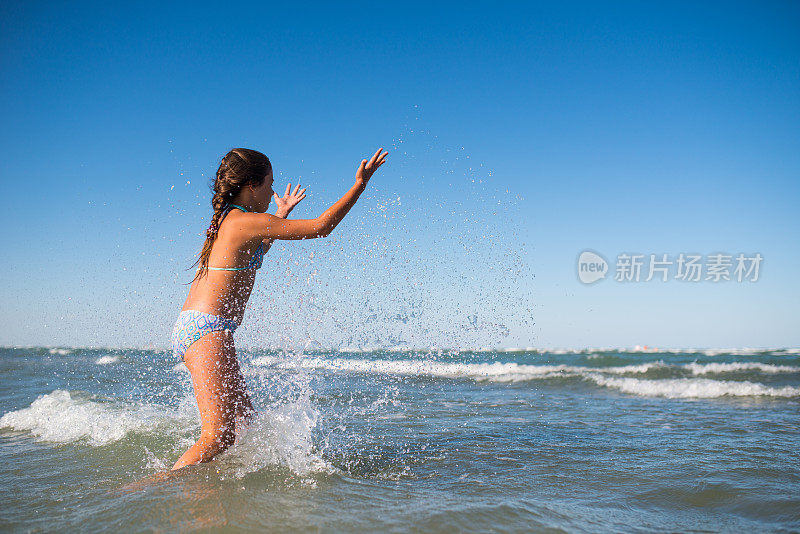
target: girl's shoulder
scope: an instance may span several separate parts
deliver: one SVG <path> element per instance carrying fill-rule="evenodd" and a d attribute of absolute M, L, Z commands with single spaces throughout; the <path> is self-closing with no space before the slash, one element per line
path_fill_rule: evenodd
<path fill-rule="evenodd" d="M 252 240 L 254 236 L 252 235 L 251 228 L 252 224 L 248 224 L 248 220 L 252 218 L 255 214 L 251 212 L 243 212 L 237 209 L 229 209 L 223 216 L 219 224 L 219 233 L 218 237 L 224 237 L 226 241 L 239 241 L 243 244 Z"/>

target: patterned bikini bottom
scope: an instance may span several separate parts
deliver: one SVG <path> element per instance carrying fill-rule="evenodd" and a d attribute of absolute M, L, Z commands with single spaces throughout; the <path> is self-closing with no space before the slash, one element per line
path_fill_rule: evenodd
<path fill-rule="evenodd" d="M 194 310 L 186 310 L 181 312 L 175 324 L 171 339 L 173 354 L 183 360 L 185 353 L 192 344 L 207 334 L 217 331 L 227 330 L 234 333 L 239 324 L 234 320 Z"/>

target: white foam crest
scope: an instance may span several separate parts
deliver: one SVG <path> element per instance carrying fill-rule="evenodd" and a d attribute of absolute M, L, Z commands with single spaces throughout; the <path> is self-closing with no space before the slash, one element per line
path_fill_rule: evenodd
<path fill-rule="evenodd" d="M 280 364 L 285 359 L 272 356 L 260 356 L 252 359 L 250 363 L 256 366 L 272 366 Z M 179 363 L 172 369 L 176 369 L 180 366 L 186 367 L 183 363 Z"/>
<path fill-rule="evenodd" d="M 752 348 L 710 348 L 706 349 L 695 350 L 695 351 L 709 356 L 728 355 L 738 355 L 752 356 L 764 351 L 764 349 Z"/>
<path fill-rule="evenodd" d="M 49 349 L 48 350 L 49 354 L 54 355 L 68 355 L 73 353 L 74 352 L 72 349 L 58 348 L 51 348 Z"/>
<path fill-rule="evenodd" d="M 757 370 L 768 374 L 787 373 L 793 373 L 800 372 L 800 367 L 794 366 L 778 365 L 755 362 L 710 363 L 703 364 L 695 362 L 686 364 L 682 367 L 692 372 L 693 375 L 700 375 L 718 373 Z"/>
<path fill-rule="evenodd" d="M 114 363 L 120 360 L 120 356 L 116 355 L 112 356 L 106 355 L 108 356 L 103 356 L 96 360 L 95 364 L 101 365 L 105 365 L 109 364 Z"/>
<path fill-rule="evenodd" d="M 262 356 L 251 360 L 254 366 L 267 366 L 283 369 L 302 368 L 306 369 L 311 368 L 339 371 L 406 376 L 427 376 L 445 378 L 471 378 L 478 381 L 513 382 L 562 376 L 583 376 L 589 373 L 608 375 L 643 374 L 655 369 L 685 369 L 697 375 L 748 370 L 757 370 L 767 373 L 800 372 L 800 367 L 776 365 L 755 362 L 668 364 L 661 360 L 629 365 L 605 367 L 588 367 L 564 365 L 538 365 L 511 363 L 454 363 L 425 360 L 392 360 L 378 359 L 374 360 L 339 358 L 303 358 L 290 360 L 272 356 Z"/>
<path fill-rule="evenodd" d="M 338 352 L 347 353 L 357 353 L 368 352 L 368 351 L 359 347 L 344 347 L 337 350 Z"/>
<path fill-rule="evenodd" d="M 448 378 L 470 378 L 480 381 L 512 382 L 575 373 L 582 369 L 565 365 L 531 365 L 512 363 L 455 363 L 420 360 L 382 360 L 305 358 L 298 360 L 282 360 L 270 357 L 261 357 L 253 360 L 253 365 L 271 365 L 286 369 L 301 367 L 353 372 L 410 376 L 430 376 Z"/>
<path fill-rule="evenodd" d="M 708 379 L 689 378 L 658 380 L 612 377 L 592 373 L 585 376 L 599 385 L 619 390 L 626 393 L 641 396 L 657 396 L 669 398 L 713 398 L 725 396 L 754 396 L 793 397 L 800 396 L 800 388 L 788 386 L 775 388 L 751 382 L 723 381 Z"/>
<path fill-rule="evenodd" d="M 594 368 L 586 368 L 576 367 L 575 369 L 581 372 L 597 372 L 614 374 L 645 373 L 652 369 L 670 367 L 662 361 L 658 361 L 643 363 L 644 364 Z"/>
<path fill-rule="evenodd" d="M 644 373 L 655 368 L 668 367 L 663 361 L 648 362 L 643 364 L 609 367 L 593 367 L 571 366 L 563 364 L 555 365 L 538 365 L 496 362 L 492 363 L 453 363 L 423 360 L 387 360 L 381 359 L 373 360 L 338 358 L 331 359 L 319 358 L 306 358 L 298 360 L 291 360 L 270 356 L 262 356 L 251 361 L 253 365 L 287 368 L 301 367 L 306 368 L 321 368 L 330 370 L 386 374 L 431 376 L 447 378 L 471 378 L 495 381 L 513 381 L 556 376 L 571 376 L 588 372 L 619 374 L 636 373 Z"/>
<path fill-rule="evenodd" d="M 87 399 L 77 399 L 67 390 L 56 390 L 52 392 L 38 397 L 29 407 L 4 414 L 0 420 L 0 427 L 21 431 L 28 431 L 42 441 L 61 442 L 72 442 L 85 439 L 92 445 L 101 445 L 120 440 L 130 431 L 152 427 L 154 420 L 163 420 L 163 415 L 154 408 L 147 406 L 126 407 Z"/>

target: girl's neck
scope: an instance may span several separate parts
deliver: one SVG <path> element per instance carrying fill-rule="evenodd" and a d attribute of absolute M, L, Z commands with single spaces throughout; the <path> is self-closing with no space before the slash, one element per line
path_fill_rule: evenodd
<path fill-rule="evenodd" d="M 245 209 L 249 212 L 253 212 L 255 211 L 253 203 L 247 199 L 238 197 L 230 201 L 228 205 L 236 205 L 241 207 Z"/>

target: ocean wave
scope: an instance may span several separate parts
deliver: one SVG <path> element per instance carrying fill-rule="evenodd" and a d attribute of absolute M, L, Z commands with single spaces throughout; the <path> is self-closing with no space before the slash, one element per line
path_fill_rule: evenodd
<path fill-rule="evenodd" d="M 58 348 L 51 348 L 49 349 L 48 350 L 49 354 L 54 355 L 68 355 L 74 353 L 75 351 L 74 349 Z"/>
<path fill-rule="evenodd" d="M 709 356 L 732 355 L 735 356 L 751 356 L 760 354 L 766 352 L 772 352 L 772 349 L 754 348 L 709 348 L 705 349 L 692 349 L 692 352 L 697 352 Z"/>
<path fill-rule="evenodd" d="M 4 414 L 0 420 L 0 427 L 20 431 L 28 431 L 41 440 L 55 442 L 71 442 L 86 439 L 91 445 L 102 445 L 120 440 L 129 432 L 151 427 L 155 421 L 159 421 L 164 417 L 158 410 L 147 406 L 130 407 L 78 397 L 65 390 L 55 390 L 50 393 L 39 396 L 29 407 Z"/>
<path fill-rule="evenodd" d="M 576 367 L 577 372 L 599 372 L 615 374 L 627 374 L 646 373 L 654 369 L 661 369 L 671 367 L 662 361 L 655 361 L 636 365 L 615 366 L 590 368 Z"/>
<path fill-rule="evenodd" d="M 588 373 L 620 375 L 629 374 L 643 374 L 655 370 L 687 371 L 694 375 L 702 375 L 748 371 L 755 371 L 771 374 L 800 372 L 800 367 L 756 362 L 710 363 L 668 364 L 661 360 L 639 364 L 602 367 L 587 367 L 562 364 L 556 365 L 540 365 L 496 362 L 492 363 L 453 363 L 428 360 L 412 360 L 408 359 L 394 360 L 378 359 L 374 360 L 339 358 L 326 358 L 312 357 L 296 359 L 288 359 L 275 356 L 261 356 L 253 359 L 251 363 L 256 366 L 267 366 L 290 369 L 295 367 L 324 369 L 328 370 L 409 376 L 426 376 L 446 378 L 468 378 L 501 382 L 512 382 L 559 376 L 582 376 Z"/>
<path fill-rule="evenodd" d="M 768 374 L 787 373 L 795 373 L 800 372 L 800 367 L 783 365 L 776 365 L 757 362 L 708 363 L 695 363 L 683 364 L 683 368 L 689 370 L 692 374 L 697 375 L 737 372 L 742 371 L 757 371 Z"/>
<path fill-rule="evenodd" d="M 687 378 L 658 380 L 616 377 L 610 377 L 599 374 L 589 374 L 585 377 L 601 386 L 617 389 L 625 393 L 641 396 L 657 396 L 669 398 L 715 398 L 725 396 L 748 396 L 795 397 L 800 396 L 800 388 L 791 386 L 779 387 L 771 387 L 756 383 L 745 381 L 722 381 L 710 379 Z"/>
<path fill-rule="evenodd" d="M 114 355 L 115 356 L 106 355 L 108 356 L 103 356 L 99 358 L 95 361 L 95 364 L 102 365 L 106 365 L 112 363 L 114 363 L 120 360 L 120 356 Z"/>
<path fill-rule="evenodd" d="M 181 399 L 181 406 L 176 410 L 157 405 L 128 404 L 94 400 L 85 393 L 55 390 L 50 393 L 39 396 L 29 407 L 7 413 L 0 417 L 0 428 L 17 431 L 28 432 L 40 441 L 63 443 L 81 442 L 93 446 L 103 446 L 122 440 L 132 432 L 149 433 L 153 439 L 178 438 L 177 448 L 183 450 L 195 442 L 200 430 L 199 411 L 192 395 Z M 239 478 L 269 466 L 284 466 L 304 479 L 315 473 L 333 473 L 338 471 L 317 452 L 312 436 L 320 415 L 311 400 L 307 390 L 300 398 L 274 406 L 259 412 L 249 425 L 238 426 L 235 444 L 220 457 L 224 475 Z M 165 468 L 177 459 L 174 450 L 161 457 L 154 455 L 147 447 L 143 447 L 146 464 L 159 469 Z"/>
<path fill-rule="evenodd" d="M 252 360 L 252 364 L 258 366 L 270 366 L 287 369 L 300 368 L 324 369 L 328 370 L 409 376 L 427 376 L 447 378 L 471 378 L 477 380 L 485 380 L 511 382 L 546 376 L 561 375 L 572 368 L 566 365 L 538 366 L 513 363 L 452 363 L 421 360 L 369 360 L 336 358 L 332 359 L 316 358 L 304 358 L 297 360 L 287 360 L 275 357 L 263 356 Z"/>
<path fill-rule="evenodd" d="M 598 372 L 618 374 L 637 373 L 644 373 L 652 369 L 667 366 L 662 362 L 651 362 L 643 364 L 602 368 L 573 366 L 563 364 L 555 365 L 538 365 L 496 362 L 492 363 L 454 363 L 423 360 L 372 360 L 337 358 L 330 359 L 320 358 L 285 359 L 273 356 L 262 356 L 253 359 L 251 363 L 256 366 L 268 366 L 287 369 L 296 368 L 310 368 L 352 372 L 409 376 L 425 376 L 445 378 L 470 378 L 478 381 L 513 382 L 543 378 L 578 376 L 588 372 Z"/>

